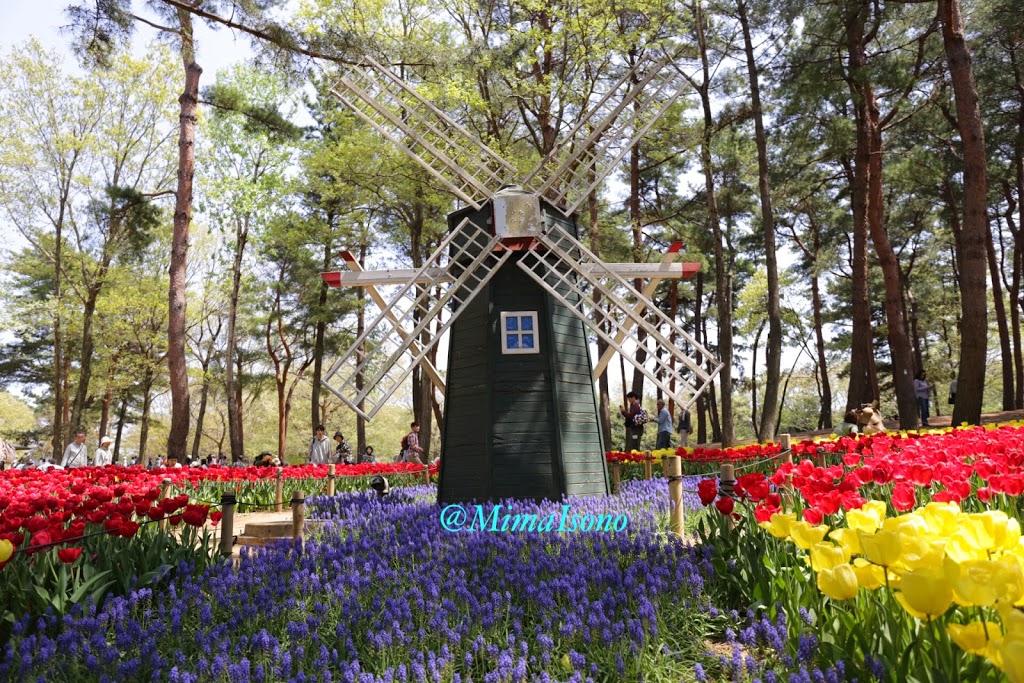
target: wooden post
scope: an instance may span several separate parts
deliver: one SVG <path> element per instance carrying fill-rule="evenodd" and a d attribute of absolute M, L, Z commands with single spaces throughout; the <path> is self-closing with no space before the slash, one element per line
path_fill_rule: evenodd
<path fill-rule="evenodd" d="M 221 508 L 222 512 L 220 546 L 220 553 L 225 556 L 230 556 L 232 553 L 234 537 L 233 530 L 233 521 L 236 503 L 236 495 L 234 491 L 224 491 L 221 496 Z"/>
<path fill-rule="evenodd" d="M 327 478 L 328 478 L 327 491 L 327 496 L 335 496 L 336 480 L 336 464 L 329 464 Z"/>
<path fill-rule="evenodd" d="M 424 464 L 422 474 L 424 480 L 424 484 L 429 485 L 430 483 L 430 474 L 428 465 Z"/>
<path fill-rule="evenodd" d="M 645 480 L 651 480 L 653 475 L 652 456 L 651 451 L 645 451 Z"/>
<path fill-rule="evenodd" d="M 823 468 L 827 468 L 827 452 L 824 448 L 820 447 L 817 450 L 817 463 L 819 467 Z"/>
<path fill-rule="evenodd" d="M 731 497 L 734 495 L 735 473 L 734 465 L 731 463 L 722 463 L 720 467 L 720 489 L 722 493 Z"/>
<path fill-rule="evenodd" d="M 780 451 L 784 460 L 784 461 L 792 463 L 791 445 L 791 434 L 780 434 Z"/>
<path fill-rule="evenodd" d="M 680 456 L 663 456 L 663 468 L 664 476 L 669 480 L 669 494 L 671 510 L 670 515 L 670 531 L 681 539 L 683 537 L 684 521 L 682 471 Z"/>
<path fill-rule="evenodd" d="M 164 478 L 161 482 L 159 500 L 164 500 L 168 498 L 172 481 L 168 478 Z M 166 531 L 168 523 L 166 515 L 159 523 L 159 528 L 161 532 Z"/>
<path fill-rule="evenodd" d="M 283 509 L 283 483 L 282 476 L 283 468 L 279 466 L 276 469 L 276 482 L 275 505 L 275 511 L 280 513 Z"/>
<path fill-rule="evenodd" d="M 612 492 L 618 492 L 621 484 L 621 465 L 618 459 L 612 459 L 612 474 L 614 487 Z"/>
<path fill-rule="evenodd" d="M 293 513 L 293 542 L 300 545 L 302 544 L 304 532 L 305 517 L 306 513 L 305 508 L 305 492 L 300 490 L 294 493 L 291 502 Z"/>

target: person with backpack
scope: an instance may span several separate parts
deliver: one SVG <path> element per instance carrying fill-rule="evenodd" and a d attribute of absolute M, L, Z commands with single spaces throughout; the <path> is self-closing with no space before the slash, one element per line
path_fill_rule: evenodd
<path fill-rule="evenodd" d="M 419 445 L 419 438 L 420 426 L 418 422 L 412 422 L 410 426 L 411 431 L 402 439 L 399 462 L 407 462 L 411 463 L 422 464 L 422 460 L 420 456 L 425 450 Z"/>

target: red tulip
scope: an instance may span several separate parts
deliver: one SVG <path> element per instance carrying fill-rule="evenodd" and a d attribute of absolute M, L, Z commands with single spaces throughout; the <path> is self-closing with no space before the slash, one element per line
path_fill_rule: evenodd
<path fill-rule="evenodd" d="M 66 564 L 70 564 L 76 561 L 81 554 L 83 550 L 81 547 L 73 547 L 71 548 L 63 548 L 57 551 L 58 557 L 60 561 Z"/>
<path fill-rule="evenodd" d="M 722 515 L 730 515 L 733 511 L 735 503 L 732 497 L 719 497 L 715 502 L 715 506 Z"/>
<path fill-rule="evenodd" d="M 713 479 L 704 479 L 698 483 L 697 489 L 699 498 L 704 506 L 708 506 L 714 501 L 718 494 L 717 482 Z"/>

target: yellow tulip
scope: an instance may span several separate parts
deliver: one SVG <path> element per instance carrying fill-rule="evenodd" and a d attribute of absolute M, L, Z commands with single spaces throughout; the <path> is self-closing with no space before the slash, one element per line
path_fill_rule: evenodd
<path fill-rule="evenodd" d="M 1024 636 L 1007 634 L 996 649 L 999 654 L 1001 661 L 995 662 L 1003 671 L 1011 683 L 1024 683 Z"/>
<path fill-rule="evenodd" d="M 868 501 L 861 509 L 849 510 L 846 514 L 847 525 L 852 529 L 869 533 L 876 531 L 881 525 L 885 518 L 886 510 L 886 504 L 879 501 Z"/>
<path fill-rule="evenodd" d="M 13 554 L 14 548 L 13 544 L 8 540 L 4 539 L 0 541 L 0 564 L 6 563 Z"/>
<path fill-rule="evenodd" d="M 828 534 L 829 538 L 839 544 L 849 556 L 861 554 L 862 550 L 859 542 L 859 538 L 855 530 L 846 528 L 840 528 L 832 531 Z"/>
<path fill-rule="evenodd" d="M 790 535 L 797 546 L 804 550 L 809 550 L 813 545 L 822 541 L 830 528 L 823 525 L 817 526 L 813 526 L 806 522 L 801 520 L 791 524 L 790 531 Z"/>
<path fill-rule="evenodd" d="M 817 573 L 825 569 L 831 569 L 842 564 L 846 564 L 849 560 L 849 556 L 844 552 L 843 548 L 827 543 L 816 543 L 810 549 L 811 568 Z"/>
<path fill-rule="evenodd" d="M 783 539 L 787 538 L 790 534 L 791 527 L 796 520 L 796 515 L 792 513 L 776 513 L 771 515 L 769 522 L 763 522 L 759 525 L 766 530 L 773 536 L 777 538 Z"/>
<path fill-rule="evenodd" d="M 920 515 L 928 525 L 933 534 L 940 537 L 947 537 L 953 535 L 958 528 L 961 514 L 958 505 L 954 503 L 948 503 L 930 502 L 919 511 Z"/>
<path fill-rule="evenodd" d="M 882 567 L 872 564 L 861 558 L 856 558 L 853 562 L 853 570 L 857 578 L 859 586 L 868 590 L 874 590 L 885 584 L 885 571 Z"/>
<path fill-rule="evenodd" d="M 857 577 L 852 567 L 848 564 L 841 564 L 831 569 L 824 569 L 817 574 L 817 584 L 820 590 L 828 597 L 837 600 L 848 600 L 856 597 L 859 588 Z"/>
<path fill-rule="evenodd" d="M 998 623 L 994 622 L 972 622 L 968 624 L 949 624 L 947 628 L 949 634 L 953 641 L 964 651 L 974 655 L 985 656 L 990 643 L 999 643 L 1002 639 L 1002 632 Z"/>
<path fill-rule="evenodd" d="M 999 599 L 1013 604 L 1024 596 L 1024 573 L 1019 565 L 1012 561 L 1000 560 L 971 560 L 957 564 L 955 574 L 948 565 L 946 574 L 951 583 L 957 599 L 961 604 L 977 606 L 993 606 Z"/>
<path fill-rule="evenodd" d="M 899 561 L 904 566 L 910 569 L 932 568 L 937 569 L 942 567 L 945 556 L 945 541 L 939 540 L 929 540 L 919 537 L 910 537 L 903 535 L 903 546 Z"/>
<path fill-rule="evenodd" d="M 898 561 L 902 551 L 903 543 L 902 537 L 898 532 L 887 530 L 880 530 L 875 533 L 867 533 L 860 531 L 858 535 L 863 554 L 872 562 L 884 566 L 892 566 Z"/>
<path fill-rule="evenodd" d="M 916 570 L 903 573 L 900 584 L 901 591 L 896 594 L 896 598 L 908 613 L 920 619 L 926 619 L 939 616 L 946 612 L 952 604 L 953 592 L 950 584 L 942 573 L 932 570 Z"/>

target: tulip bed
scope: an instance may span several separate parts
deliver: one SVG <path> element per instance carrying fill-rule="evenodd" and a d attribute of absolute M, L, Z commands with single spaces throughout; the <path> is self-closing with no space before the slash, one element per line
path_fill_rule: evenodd
<path fill-rule="evenodd" d="M 1024 482 L 1024 424 L 841 439 L 829 442 L 804 442 L 793 447 L 797 462 L 779 464 L 770 474 L 752 473 L 738 477 L 732 491 L 711 477 L 697 484 L 701 503 L 718 512 L 704 519 L 698 537 L 714 550 L 712 563 L 719 572 L 713 586 L 716 598 L 725 605 L 770 605 L 769 613 L 799 614 L 815 632 L 821 661 L 844 661 L 846 673 L 864 680 L 875 675 L 889 680 L 1024 681 L 1024 544 L 1019 523 Z M 824 467 L 800 456 L 825 458 Z M 790 642 L 806 637 L 791 631 Z"/>
<path fill-rule="evenodd" d="M 109 593 L 125 595 L 134 588 L 164 584 L 181 561 L 189 561 L 200 570 L 211 563 L 211 535 L 206 528 L 207 519 L 216 524 L 222 512 L 214 508 L 224 490 L 236 491 L 241 511 L 275 503 L 275 468 L 190 468 L 147 470 L 141 467 L 106 466 L 44 471 L 35 469 L 0 471 L 0 595 L 7 597 L 0 606 L 0 640 L 16 616 L 42 614 L 49 608 L 60 614 L 88 598 L 98 603 Z M 384 473 L 396 481 L 422 479 L 422 467 L 407 464 L 337 466 L 336 490 L 367 490 L 370 475 Z M 315 496 L 327 488 L 327 465 L 284 467 L 282 475 L 285 500 L 299 489 Z M 170 479 L 174 495 L 159 501 L 162 480 Z"/>

